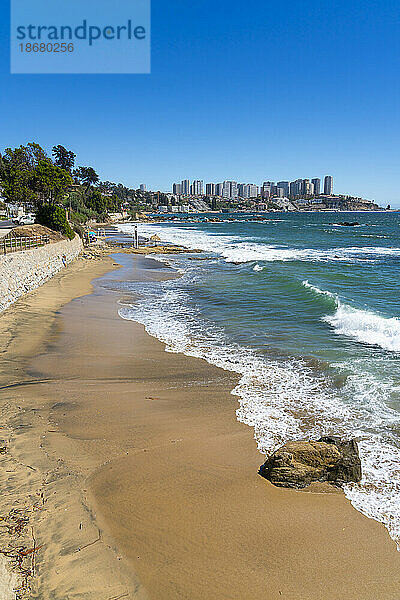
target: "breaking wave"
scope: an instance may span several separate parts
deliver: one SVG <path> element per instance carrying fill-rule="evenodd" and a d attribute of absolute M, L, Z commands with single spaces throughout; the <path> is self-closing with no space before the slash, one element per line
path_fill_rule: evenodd
<path fill-rule="evenodd" d="M 334 299 L 335 303 L 339 302 L 338 296 L 329 291 L 325 291 L 320 289 L 314 285 L 310 284 L 308 280 L 306 280 L 302 282 L 302 283 L 304 287 L 314 292 L 315 294 L 328 297 Z"/>
<path fill-rule="evenodd" d="M 396 318 L 387 318 L 370 311 L 357 309 L 345 304 L 340 304 L 333 315 L 325 316 L 324 320 L 334 328 L 335 333 L 352 338 L 361 343 L 377 346 L 389 351 L 400 352 L 400 320 Z"/>
<path fill-rule="evenodd" d="M 208 252 L 218 254 L 228 262 L 237 263 L 244 263 L 254 261 L 264 261 L 268 262 L 279 261 L 285 262 L 292 261 L 329 262 L 333 261 L 346 262 L 362 262 L 379 260 L 380 258 L 389 256 L 400 257 L 400 248 L 368 247 L 349 247 L 324 249 L 304 248 L 293 248 L 277 245 L 259 243 L 230 235 L 203 232 L 195 227 L 186 228 L 148 224 L 140 224 L 140 234 L 149 237 L 155 233 L 164 241 L 184 246 L 190 249 L 198 249 Z M 118 225 L 119 230 L 125 233 L 132 233 L 132 225 L 126 224 Z"/>
<path fill-rule="evenodd" d="M 324 316 L 323 320 L 332 326 L 336 334 L 346 336 L 355 340 L 361 343 L 377 346 L 388 351 L 400 352 L 400 320 L 395 317 L 388 318 L 380 315 L 372 311 L 355 308 L 350 305 L 341 302 L 338 296 L 329 291 L 322 290 L 305 280 L 303 286 L 319 295 L 334 299 L 336 310 L 334 314 Z"/>

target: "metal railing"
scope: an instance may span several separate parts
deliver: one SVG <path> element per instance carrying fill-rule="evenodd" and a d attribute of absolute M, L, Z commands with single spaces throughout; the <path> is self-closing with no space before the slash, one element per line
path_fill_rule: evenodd
<path fill-rule="evenodd" d="M 121 232 L 116 229 L 99 228 L 92 233 L 95 233 L 98 238 L 111 238 L 123 235 Z"/>
<path fill-rule="evenodd" d="M 137 248 L 139 247 L 139 242 L 138 229 L 135 224 L 132 234 L 124 233 L 116 229 L 98 228 L 96 232 L 96 239 L 103 239 L 109 242 L 113 243 L 117 243 L 120 245 L 132 245 L 132 247 Z"/>
<path fill-rule="evenodd" d="M 13 252 L 17 252 L 39 247 L 47 244 L 50 242 L 50 238 L 47 236 L 38 235 L 40 236 L 24 237 L 13 237 L 0 239 L 0 254 L 8 254 Z"/>

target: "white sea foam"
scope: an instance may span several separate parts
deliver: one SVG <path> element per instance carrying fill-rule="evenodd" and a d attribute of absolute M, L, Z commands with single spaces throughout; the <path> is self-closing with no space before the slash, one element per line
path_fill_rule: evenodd
<path fill-rule="evenodd" d="M 340 304 L 333 315 L 324 316 L 324 320 L 330 324 L 334 329 L 335 333 L 352 338 L 362 343 L 380 347 L 386 350 L 400 352 L 400 320 L 394 317 L 390 318 L 384 317 L 370 311 L 358 309 L 345 304 Z"/>
<path fill-rule="evenodd" d="M 354 227 L 363 227 L 366 225 L 362 224 L 355 224 L 350 226 L 346 225 L 343 225 L 343 223 L 332 223 L 332 226 L 339 227 L 347 227 L 345 228 Z"/>
<path fill-rule="evenodd" d="M 329 291 L 319 289 L 318 287 L 311 285 L 307 280 L 302 282 L 304 286 L 317 294 L 327 296 L 333 298 L 336 304 L 336 310 L 334 314 L 324 316 L 323 320 L 331 325 L 337 334 L 349 337 L 361 343 L 377 346 L 389 351 L 400 352 L 400 320 L 395 317 L 385 317 L 371 311 L 357 308 L 345 303 L 341 302 L 338 296 Z"/>
<path fill-rule="evenodd" d="M 254 428 L 255 438 L 261 453 L 269 452 L 288 440 L 309 438 L 316 439 L 322 435 L 330 433 L 358 438 L 363 469 L 363 482 L 345 486 L 345 493 L 356 508 L 368 516 L 384 523 L 394 540 L 400 540 L 400 451 L 390 430 L 400 426 L 400 415 L 388 407 L 385 401 L 395 383 L 389 381 L 386 387 L 368 372 L 368 366 L 359 364 L 349 376 L 349 365 L 334 365 L 348 374 L 347 381 L 340 393 L 330 383 L 325 375 L 313 372 L 304 362 L 295 360 L 267 360 L 252 349 L 230 343 L 216 326 L 204 321 L 194 304 L 181 286 L 182 280 L 172 280 L 155 284 L 141 282 L 137 287 L 145 296 L 135 304 L 123 306 L 119 311 L 120 317 L 141 322 L 148 332 L 166 344 L 166 351 L 181 352 L 187 355 L 202 358 L 219 367 L 240 374 L 240 382 L 232 392 L 239 399 L 238 419 Z M 325 295 L 324 291 L 307 283 L 311 290 Z"/>
<path fill-rule="evenodd" d="M 259 243 L 230 235 L 215 233 L 207 233 L 193 226 L 189 227 L 178 227 L 153 224 L 140 224 L 139 229 L 139 234 L 149 237 L 155 233 L 164 241 L 185 246 L 190 249 L 199 249 L 217 254 L 224 258 L 227 262 L 240 263 L 255 261 L 296 261 L 329 262 L 333 261 L 346 262 L 361 262 L 377 260 L 381 257 L 389 256 L 400 257 L 400 248 L 364 247 L 349 247 L 324 249 L 304 248 L 293 248 L 277 245 Z M 121 224 L 117 226 L 123 233 L 132 233 L 132 225 L 126 224 Z"/>
<path fill-rule="evenodd" d="M 256 263 L 253 268 L 253 271 L 258 272 L 262 271 L 263 269 L 262 265 L 261 267 L 258 263 Z"/>

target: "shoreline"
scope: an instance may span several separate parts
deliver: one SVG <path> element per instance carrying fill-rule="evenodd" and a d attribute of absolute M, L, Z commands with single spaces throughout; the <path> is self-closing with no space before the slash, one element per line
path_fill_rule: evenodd
<path fill-rule="evenodd" d="M 90 295 L 82 296 L 89 288 L 89 271 L 59 303 L 64 306 L 55 317 L 51 331 L 43 332 L 39 354 L 37 340 L 23 340 L 31 379 L 37 383 L 24 388 L 23 415 L 28 416 L 33 438 L 38 431 L 34 416 L 39 412 L 44 439 L 40 444 L 48 458 L 56 461 L 55 480 L 42 486 L 46 491 L 45 506 L 53 522 L 56 512 L 60 541 L 49 535 L 41 552 L 36 553 L 41 589 L 56 589 L 54 598 L 64 598 L 70 584 L 79 585 L 91 574 L 75 564 L 76 547 L 61 563 L 68 573 L 56 574 L 60 546 L 65 549 L 65 539 L 76 542 L 83 529 L 87 539 L 86 553 L 95 548 L 89 562 L 92 569 L 112 565 L 111 574 L 127 598 L 277 598 L 281 596 L 301 600 L 321 597 L 372 598 L 397 599 L 399 556 L 384 527 L 356 512 L 341 493 L 328 493 L 325 486 L 315 486 L 312 493 L 277 489 L 256 474 L 263 456 L 258 452 L 251 428 L 236 421 L 237 400 L 230 394 L 238 377 L 200 359 L 165 352 L 165 345 L 148 335 L 140 324 L 122 320 L 116 313 L 117 294 L 97 287 Z M 165 277 L 156 270 L 140 268 L 145 258 L 125 256 L 130 277 Z M 80 598 L 103 598 L 102 582 L 91 581 Z M 29 463 L 38 450 L 32 438 L 31 455 L 26 447 L 18 446 L 20 462 Z M 97 274 L 106 273 L 108 283 L 120 277 L 109 272 L 112 260 L 96 265 Z M 68 502 L 49 506 L 58 492 L 69 494 L 73 515 L 69 516 Z M 36 301 L 51 288 L 58 288 L 53 280 L 35 292 Z M 31 295 L 21 301 L 25 309 L 39 306 Z M 23 402 L 18 387 L 10 393 L 9 402 Z M 76 511 L 83 499 L 86 509 L 86 523 Z M 84 496 L 71 494 L 70 489 L 84 483 Z M 41 459 L 32 465 L 42 474 Z M 45 572 L 53 560 L 57 566 L 49 573 Z M 8 314 L 20 314 L 16 304 Z M 99 556 L 99 542 L 105 551 Z M 69 525 L 76 531 L 71 537 Z"/>

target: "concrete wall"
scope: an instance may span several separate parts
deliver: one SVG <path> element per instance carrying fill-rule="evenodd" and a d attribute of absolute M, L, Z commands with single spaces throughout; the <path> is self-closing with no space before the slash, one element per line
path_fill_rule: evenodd
<path fill-rule="evenodd" d="M 80 236 L 76 235 L 74 239 L 48 244 L 42 247 L 0 256 L 0 313 L 13 303 L 20 297 L 38 287 L 48 280 L 64 267 L 63 255 L 66 259 L 66 263 L 70 263 L 78 256 L 82 249 L 82 242 Z"/>

